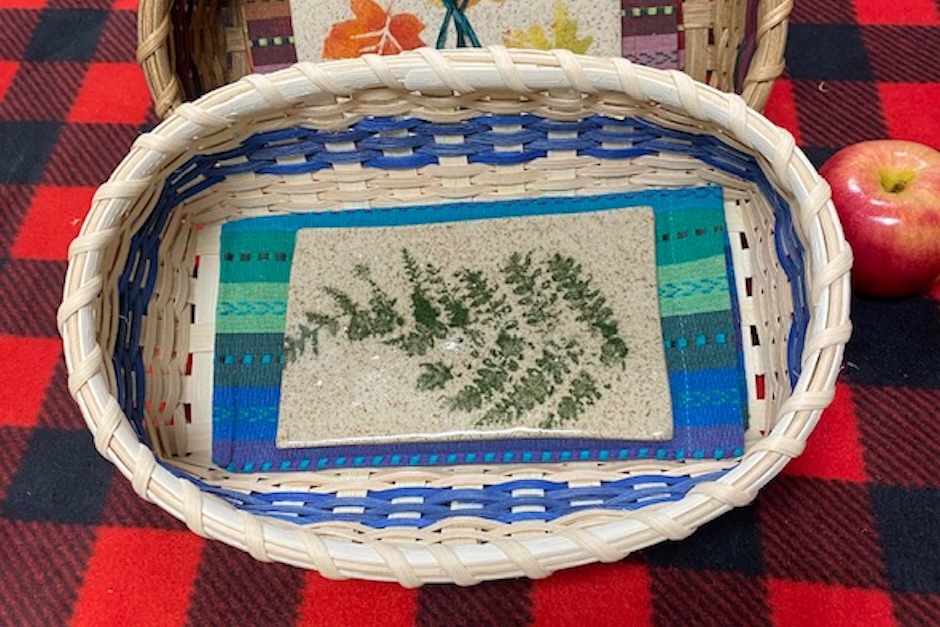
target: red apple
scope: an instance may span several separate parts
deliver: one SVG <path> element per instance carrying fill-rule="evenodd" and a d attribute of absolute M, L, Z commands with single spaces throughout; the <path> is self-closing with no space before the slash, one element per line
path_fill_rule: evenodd
<path fill-rule="evenodd" d="M 940 276 L 940 151 L 915 142 L 896 140 L 872 140 L 851 145 L 839 151 L 823 165 L 819 172 L 831 184 L 833 201 L 854 254 L 853 286 L 860 293 L 877 297 L 898 297 L 912 295 L 927 290 Z"/>

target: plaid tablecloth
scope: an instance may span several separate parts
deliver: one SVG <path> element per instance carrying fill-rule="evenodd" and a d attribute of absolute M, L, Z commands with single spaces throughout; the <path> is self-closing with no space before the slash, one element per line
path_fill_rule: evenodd
<path fill-rule="evenodd" d="M 314 573 L 263 563 L 217 542 L 204 541 L 156 507 L 140 501 L 124 478 L 99 457 L 69 394 L 55 322 L 68 242 L 77 232 L 96 185 L 105 179 L 138 133 L 155 123 L 142 77 L 134 61 L 135 3 L 129 0 L 0 0 L 0 625 L 432 625 L 912 625 L 940 625 L 940 288 L 933 295 L 890 302 L 853 300 L 855 329 L 835 402 L 811 438 L 807 450 L 762 492 L 753 505 L 727 514 L 682 542 L 658 545 L 618 563 L 577 568 L 540 581 L 502 581 L 469 588 L 430 586 L 413 592 L 391 584 L 328 581 Z M 786 77 L 779 82 L 767 110 L 773 120 L 791 130 L 817 166 L 844 144 L 870 138 L 904 137 L 940 147 L 940 2 L 929 0 L 798 0 L 792 19 Z"/>

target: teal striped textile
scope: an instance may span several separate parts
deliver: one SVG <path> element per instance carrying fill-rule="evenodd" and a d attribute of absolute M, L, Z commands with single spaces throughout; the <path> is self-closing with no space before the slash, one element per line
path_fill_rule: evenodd
<path fill-rule="evenodd" d="M 733 457 L 742 453 L 747 404 L 737 308 L 721 189 L 711 186 L 603 195 L 354 210 L 246 219 L 224 225 L 221 236 L 221 268 L 216 321 L 216 355 L 214 371 L 213 456 L 216 463 L 232 471 L 291 470 L 367 465 L 372 466 L 509 462 L 513 463 L 645 458 L 688 459 Z M 623 209 L 648 205 L 654 209 L 659 303 L 674 420 L 672 440 L 645 442 L 580 438 L 539 438 L 356 445 L 280 449 L 275 445 L 288 292 L 295 234 L 300 228 L 379 227 Z"/>

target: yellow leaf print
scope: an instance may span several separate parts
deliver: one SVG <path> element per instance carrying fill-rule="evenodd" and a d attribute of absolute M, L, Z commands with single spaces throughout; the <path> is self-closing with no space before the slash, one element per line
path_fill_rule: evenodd
<path fill-rule="evenodd" d="M 557 48 L 564 48 L 576 53 L 582 54 L 586 52 L 593 42 L 593 37 L 589 36 L 578 38 L 577 34 L 578 28 L 578 24 L 576 20 L 572 19 L 565 3 L 559 0 L 554 6 L 552 23 L 551 27 L 554 38 L 554 46 Z"/>
<path fill-rule="evenodd" d="M 579 54 L 586 53 L 593 42 L 593 37 L 587 36 L 578 38 L 578 22 L 571 17 L 567 6 L 562 0 L 558 0 L 554 5 L 550 29 L 552 34 L 551 39 L 540 24 L 532 24 L 526 29 L 514 29 L 503 34 L 503 42 L 508 47 L 548 50 L 552 48 L 563 48 Z"/>
<path fill-rule="evenodd" d="M 504 42 L 507 47 L 547 50 L 553 47 L 544 30 L 541 25 L 535 24 L 531 24 L 526 30 L 516 29 L 510 32 L 504 33 Z"/>

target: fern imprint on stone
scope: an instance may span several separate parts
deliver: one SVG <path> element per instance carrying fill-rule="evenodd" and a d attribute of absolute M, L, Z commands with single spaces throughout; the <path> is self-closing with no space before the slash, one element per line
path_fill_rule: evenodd
<path fill-rule="evenodd" d="M 592 285 L 592 277 L 574 257 L 557 253 L 546 255 L 536 251 L 514 252 L 506 258 L 495 275 L 477 268 L 463 267 L 449 273 L 430 261 L 418 259 L 406 248 L 401 251 L 401 274 L 408 284 L 395 291 L 407 295 L 407 299 L 395 298 L 373 278 L 370 267 L 361 263 L 354 267 L 350 279 L 368 284 L 368 300 L 360 302 L 337 285 L 320 287 L 332 303 L 329 310 L 305 311 L 306 323 L 285 338 L 285 357 L 292 363 L 307 349 L 317 354 L 321 335 L 326 334 L 353 342 L 376 342 L 397 348 L 419 367 L 414 377 L 414 389 L 434 396 L 447 411 L 471 413 L 477 426 L 513 425 L 536 407 L 550 406 L 538 427 L 551 430 L 574 422 L 616 382 L 618 372 L 626 369 L 628 348 L 606 296 Z"/>
<path fill-rule="evenodd" d="M 368 228 L 311 228 L 298 231 L 283 335 L 284 355 L 278 425 L 278 446 L 295 447 L 320 443 L 509 437 L 629 437 L 651 439 L 668 437 L 673 425 L 659 319 L 652 211 L 648 208 L 621 210 Z"/>

